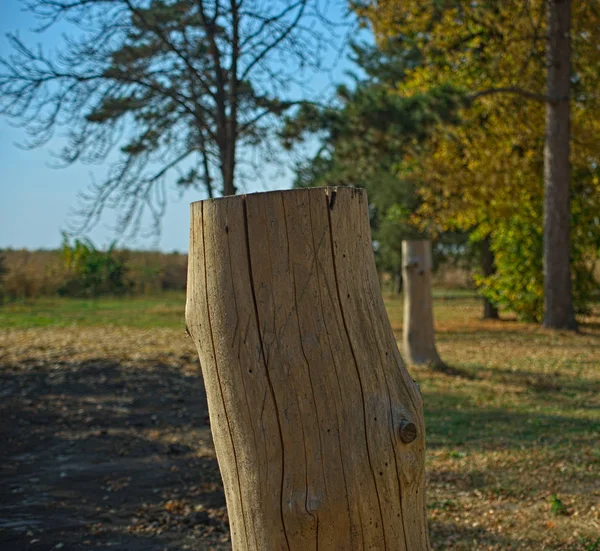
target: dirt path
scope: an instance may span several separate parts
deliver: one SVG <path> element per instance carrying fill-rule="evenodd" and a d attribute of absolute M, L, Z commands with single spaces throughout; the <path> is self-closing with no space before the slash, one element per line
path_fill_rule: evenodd
<path fill-rule="evenodd" d="M 13 354 L 5 345 L 0 356 L 0 546 L 3 551 L 105 548 L 128 550 L 230 549 L 223 491 L 212 445 L 202 382 L 193 356 L 187 352 L 177 357 L 170 355 L 166 360 L 142 358 L 122 361 L 90 358 L 68 361 L 64 352 L 57 356 L 44 347 L 27 345 L 24 353 Z"/>

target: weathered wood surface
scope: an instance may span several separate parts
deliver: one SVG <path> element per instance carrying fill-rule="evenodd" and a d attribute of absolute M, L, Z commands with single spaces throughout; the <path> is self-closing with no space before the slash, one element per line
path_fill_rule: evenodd
<path fill-rule="evenodd" d="M 409 364 L 441 366 L 442 362 L 436 349 L 435 342 L 431 288 L 432 274 L 432 265 L 431 242 L 427 240 L 404 240 L 402 244 L 402 255 L 404 290 L 403 347 L 403 353 Z"/>
<path fill-rule="evenodd" d="M 382 549 L 414 551 L 429 549 L 425 508 L 424 479 L 425 432 L 420 392 L 402 362 L 380 293 L 372 250 L 366 193 L 352 188 L 319 188 L 238 196 L 192 203 L 186 324 L 199 352 L 207 393 L 214 441 L 226 494 L 234 550 L 338 550 Z"/>

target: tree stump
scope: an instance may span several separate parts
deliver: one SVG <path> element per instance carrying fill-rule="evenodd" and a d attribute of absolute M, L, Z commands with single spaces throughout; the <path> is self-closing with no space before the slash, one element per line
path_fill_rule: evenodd
<path fill-rule="evenodd" d="M 234 550 L 341 550 L 380 549 L 416 551 L 429 549 L 424 492 L 425 431 L 420 392 L 404 366 L 381 298 L 372 250 L 366 193 L 354 188 L 315 188 L 221 198 L 191 204 L 191 232 L 186 313 L 187 328 L 197 347 L 207 393 L 214 444 L 224 484 Z"/>
<path fill-rule="evenodd" d="M 435 345 L 431 288 L 432 272 L 432 265 L 431 242 L 427 240 L 404 240 L 402 244 L 402 251 L 404 294 L 403 345 L 403 352 L 409 364 L 443 366 Z"/>

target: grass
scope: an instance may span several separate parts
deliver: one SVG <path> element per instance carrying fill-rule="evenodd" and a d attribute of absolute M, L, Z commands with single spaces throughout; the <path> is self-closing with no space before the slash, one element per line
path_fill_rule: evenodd
<path fill-rule="evenodd" d="M 584 321 L 578 334 L 545 330 L 504 315 L 502 321 L 481 321 L 481 304 L 472 297 L 453 301 L 435 300 L 436 338 L 440 354 L 457 375 L 448 375 L 429 369 L 412 369 L 412 376 L 420 383 L 424 398 L 428 448 L 427 459 L 429 515 L 433 544 L 439 549 L 600 549 L 600 468 L 600 309 Z M 401 336 L 401 300 L 387 300 L 387 307 L 394 330 Z"/>
<path fill-rule="evenodd" d="M 50 297 L 8 303 L 0 307 L 0 330 L 11 328 L 92 327 L 96 326 L 109 327 L 133 327 L 142 329 L 163 328 L 179 329 L 184 327 L 184 310 L 185 298 L 181 293 L 171 292 L 157 296 L 123 297 L 92 299 L 85 299 Z M 441 301 L 469 300 L 476 301 L 471 290 L 450 290 L 441 289 L 434 292 L 434 296 Z M 390 303 L 394 317 L 401 320 L 402 314 L 401 307 L 395 308 L 399 303 L 395 301 Z"/>
<path fill-rule="evenodd" d="M 0 328 L 9 328 L 92 327 L 96 326 L 109 327 L 132 327 L 144 329 L 159 328 L 170 328 L 175 329 L 184 327 L 183 312 L 185 299 L 181 293 L 166 293 L 160 296 L 89 299 L 84 299 L 45 297 L 32 301 L 21 301 L 4 305 L 0 309 Z"/>
<path fill-rule="evenodd" d="M 469 294 L 435 293 L 434 306 L 438 349 L 443 360 L 453 368 L 453 376 L 427 368 L 409 370 L 419 383 L 424 397 L 427 432 L 427 491 L 431 538 L 434 549 L 495 550 L 517 549 L 568 550 L 600 550 L 600 306 L 583 322 L 579 333 L 549 331 L 502 314 L 503 321 L 481 321 L 481 304 Z M 161 298 L 109 299 L 97 301 L 46 299 L 33 303 L 14 304 L 0 308 L 0 348 L 4 350 L 3 362 L 13 363 L 41 356 L 50 362 L 63 356 L 94 357 L 113 354 L 134 361 L 138 358 L 166 358 L 184 353 L 193 356 L 194 352 L 183 331 L 184 296 L 170 295 Z M 402 327 L 402 301 L 388 297 L 386 304 L 393 329 L 400 340 Z"/>

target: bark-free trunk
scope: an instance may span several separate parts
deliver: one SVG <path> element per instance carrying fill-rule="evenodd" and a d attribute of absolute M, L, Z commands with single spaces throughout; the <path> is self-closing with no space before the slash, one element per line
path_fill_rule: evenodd
<path fill-rule="evenodd" d="M 491 240 L 488 235 L 481 243 L 481 267 L 483 276 L 487 277 L 493 275 L 496 270 L 494 262 L 494 254 L 491 248 Z M 497 307 L 487 298 L 483 296 L 483 319 L 498 319 L 499 315 Z"/>
<path fill-rule="evenodd" d="M 575 329 L 576 325 L 572 303 L 570 269 L 570 203 L 569 199 L 570 171 L 569 153 L 570 129 L 569 97 L 570 93 L 570 40 L 571 4 L 570 0 L 547 0 L 548 5 L 547 82 L 547 93 L 549 100 L 546 104 L 546 136 L 544 152 L 544 176 L 545 184 L 544 207 L 544 319 L 543 323 L 544 327 Z"/>
<path fill-rule="evenodd" d="M 192 204 L 186 322 L 199 353 L 207 393 L 213 437 L 224 484 L 234 550 L 261 551 L 335 549 L 345 550 L 378 549 L 416 551 L 429 549 L 424 496 L 424 459 L 425 433 L 420 392 L 402 363 L 379 290 L 371 242 L 366 193 L 350 188 L 317 188 L 231 197 Z"/>
<path fill-rule="evenodd" d="M 431 241 L 427 240 L 404 240 L 402 244 L 402 252 L 404 292 L 403 349 L 403 353 L 409 363 L 417 365 L 429 365 L 438 366 L 442 365 L 435 344 L 431 288 L 432 268 Z"/>

